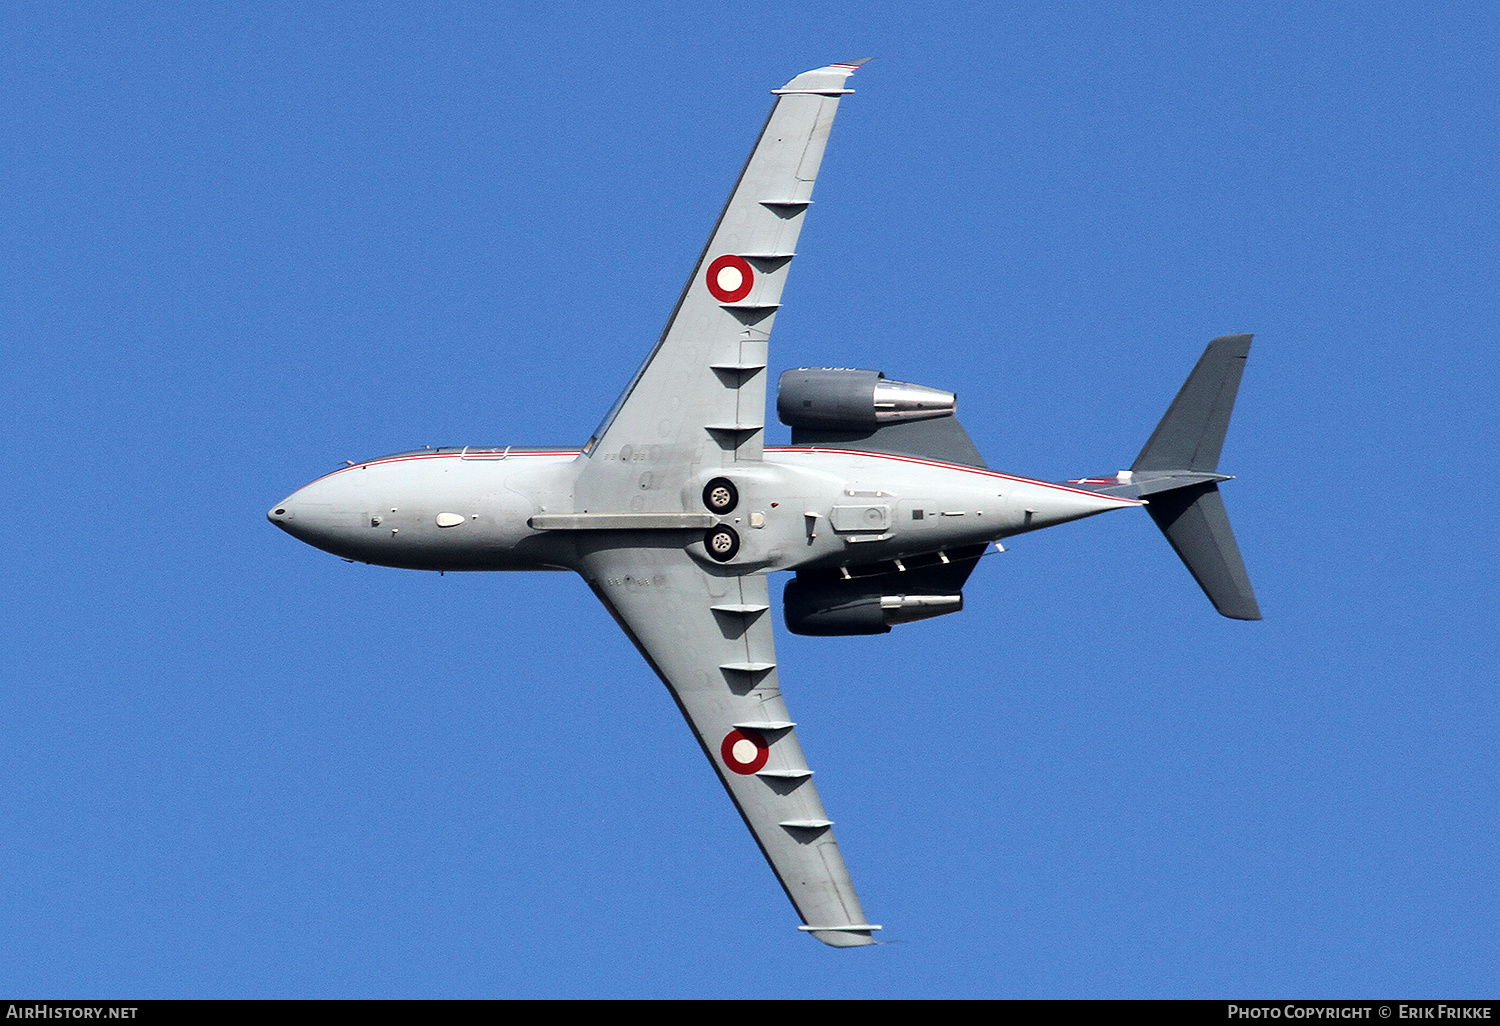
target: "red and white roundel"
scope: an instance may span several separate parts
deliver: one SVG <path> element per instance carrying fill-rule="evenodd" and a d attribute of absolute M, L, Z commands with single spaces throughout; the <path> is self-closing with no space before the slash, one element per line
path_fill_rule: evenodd
<path fill-rule="evenodd" d="M 754 273 L 749 263 L 739 256 L 726 254 L 716 259 L 709 265 L 706 276 L 706 284 L 714 298 L 723 303 L 735 303 L 745 298 L 752 289 L 754 278 Z"/>
<path fill-rule="evenodd" d="M 726 735 L 721 745 L 721 755 L 726 767 L 741 775 L 754 774 L 764 767 L 769 757 L 769 748 L 765 738 L 755 731 L 736 729 Z"/>

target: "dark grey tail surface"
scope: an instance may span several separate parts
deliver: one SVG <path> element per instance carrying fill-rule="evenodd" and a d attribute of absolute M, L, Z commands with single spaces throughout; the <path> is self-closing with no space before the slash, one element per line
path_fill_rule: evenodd
<path fill-rule="evenodd" d="M 1147 510 L 1220 614 L 1235 619 L 1258 620 L 1262 617 L 1218 488 L 1218 462 L 1252 339 L 1249 333 L 1219 337 L 1211 342 L 1130 469 L 1141 478 L 1193 476 L 1197 478 L 1179 487 L 1141 488 L 1141 494 L 1149 493 Z"/>
<path fill-rule="evenodd" d="M 1133 471 L 1181 471 L 1216 472 L 1224 440 L 1253 336 L 1248 333 L 1216 337 L 1209 345 L 1132 466 Z"/>
<path fill-rule="evenodd" d="M 1219 613 L 1226 617 L 1244 620 L 1261 620 L 1261 614 L 1216 482 L 1208 482 L 1152 495 L 1146 509 Z"/>

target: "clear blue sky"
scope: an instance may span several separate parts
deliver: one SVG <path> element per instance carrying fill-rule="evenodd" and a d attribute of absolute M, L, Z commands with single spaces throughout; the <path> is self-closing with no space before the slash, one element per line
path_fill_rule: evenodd
<path fill-rule="evenodd" d="M 511 3 L 155 5 L 92 2 L 13 5 L 0 24 L 0 339 L 6 523 L 0 555 L 0 994 L 79 996 L 1496 996 L 1500 929 L 1496 577 L 1500 524 L 1487 489 L 1496 448 L 1500 9 L 1493 4 L 828 4 L 536 5 Z M 1267 619 L 1255 625 L 1219 619 L 1144 515 L 1124 512 L 1025 537 L 979 567 L 961 613 L 864 640 L 778 637 L 786 696 L 867 910 L 893 945 L 837 952 L 808 939 L 662 686 L 574 576 L 429 575 L 347 564 L 296 542 L 264 521 L 270 504 L 341 462 L 428 444 L 581 444 L 655 340 L 779 85 L 806 68 L 872 54 L 840 112 L 773 341 L 773 366 L 857 366 L 960 392 L 960 416 L 992 467 L 1052 479 L 1126 467 L 1210 337 L 1257 333 L 1225 457 L 1227 502 Z"/>

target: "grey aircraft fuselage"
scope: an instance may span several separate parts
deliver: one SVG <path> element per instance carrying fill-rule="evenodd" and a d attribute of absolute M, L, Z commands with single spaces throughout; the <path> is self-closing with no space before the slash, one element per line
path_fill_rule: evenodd
<path fill-rule="evenodd" d="M 574 507 L 574 479 L 588 460 L 575 449 L 428 449 L 392 455 L 340 469 L 299 489 L 267 513 L 270 521 L 306 543 L 350 560 L 392 567 L 440 571 L 577 570 L 574 541 L 589 528 L 628 530 L 631 516 L 642 516 L 642 529 L 671 534 L 710 573 L 731 571 L 706 551 L 705 530 L 720 523 L 732 526 L 741 542 L 731 572 L 814 569 L 891 560 L 985 543 L 1115 509 L 1142 505 L 1138 500 L 904 455 L 822 447 L 767 446 L 762 464 L 736 470 L 739 502 L 729 515 L 685 514 L 682 527 L 663 527 L 648 514 L 603 515 Z M 684 489 L 682 509 L 703 508 L 696 492 L 721 472 L 709 469 Z M 630 461 L 633 452 L 594 455 Z"/>

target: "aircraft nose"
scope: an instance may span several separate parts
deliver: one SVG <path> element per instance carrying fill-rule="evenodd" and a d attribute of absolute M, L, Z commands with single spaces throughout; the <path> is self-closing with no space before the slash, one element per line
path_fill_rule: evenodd
<path fill-rule="evenodd" d="M 267 520 L 290 533 L 292 529 L 292 523 L 295 519 L 295 508 L 289 497 L 267 511 Z"/>
<path fill-rule="evenodd" d="M 356 502 L 363 499 L 363 495 L 356 496 L 341 489 L 338 477 L 317 480 L 286 497 L 267 512 L 267 520 L 298 540 L 322 549 L 342 555 L 349 544 L 358 534 L 358 525 L 361 519 Z"/>

